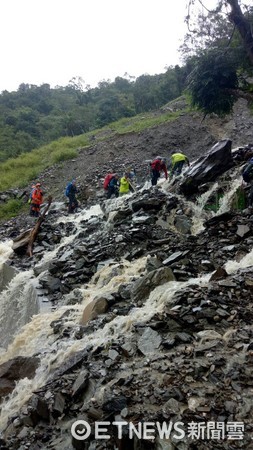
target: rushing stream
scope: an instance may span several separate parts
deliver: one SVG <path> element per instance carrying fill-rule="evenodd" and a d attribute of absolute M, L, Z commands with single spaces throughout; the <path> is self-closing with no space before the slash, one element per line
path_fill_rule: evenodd
<path fill-rule="evenodd" d="M 12 254 L 11 241 L 0 242 L 0 260 L 2 288 L 0 303 L 0 318 L 1 346 L 0 364 L 20 355 L 25 356 L 40 355 L 41 361 L 33 379 L 23 379 L 18 381 L 14 390 L 1 405 L 0 430 L 4 429 L 10 416 L 16 413 L 23 404 L 28 400 L 32 393 L 44 385 L 53 371 L 78 350 L 82 350 L 89 346 L 96 347 L 120 336 L 132 332 L 134 322 L 145 323 L 157 312 L 162 312 L 165 306 L 172 305 L 175 293 L 192 285 L 207 286 L 211 274 L 206 275 L 183 282 L 172 281 L 159 286 L 152 291 L 143 306 L 134 308 L 125 316 L 118 316 L 98 330 L 77 340 L 72 336 L 65 340 L 56 338 L 50 325 L 53 321 L 59 319 L 65 312 L 70 311 L 65 325 L 74 328 L 80 323 L 84 307 L 95 297 L 102 294 L 113 292 L 115 286 L 127 282 L 145 271 L 147 257 L 142 257 L 130 263 L 124 259 L 118 264 L 102 267 L 89 283 L 81 288 L 83 303 L 69 306 L 60 306 L 57 310 L 43 312 L 40 308 L 36 292 L 41 274 L 37 279 L 34 275 L 32 269 L 14 274 L 11 280 L 7 285 L 3 274 L 5 263 Z M 217 188 L 217 183 L 213 184 L 208 191 L 201 195 L 195 205 L 190 204 L 195 212 L 192 227 L 192 234 L 198 234 L 203 228 L 203 222 L 207 218 L 229 210 L 231 200 L 240 184 L 240 179 L 236 178 L 223 197 L 219 210 L 215 213 L 209 211 L 209 217 L 204 209 L 207 201 Z M 80 224 L 103 214 L 99 205 L 95 205 L 89 209 L 76 214 L 74 220 L 75 232 L 68 237 L 64 237 L 54 249 L 46 252 L 38 265 L 46 270 L 48 265 L 57 255 L 58 251 L 76 239 L 81 230 Z M 240 268 L 245 268 L 253 265 L 253 249 L 240 262 L 234 261 L 228 261 L 225 269 L 232 274 Z M 124 199 L 112 200 L 112 210 L 120 206 Z M 64 216 L 59 218 L 56 222 L 70 222 L 72 218 Z M 164 184 L 164 190 L 168 191 L 168 186 Z M 112 275 L 119 266 L 115 276 Z"/>

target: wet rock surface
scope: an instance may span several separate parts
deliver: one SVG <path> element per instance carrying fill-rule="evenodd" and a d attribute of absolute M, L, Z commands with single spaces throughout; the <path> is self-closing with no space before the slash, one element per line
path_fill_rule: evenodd
<path fill-rule="evenodd" d="M 12 450 L 39 449 L 167 449 L 171 450 L 198 449 L 251 449 L 253 433 L 252 421 L 253 413 L 252 375 L 253 359 L 253 271 L 252 267 L 253 217 L 250 208 L 239 209 L 233 206 L 233 196 L 237 196 L 237 189 L 232 189 L 236 179 L 236 168 L 228 165 L 224 175 L 215 178 L 214 182 L 226 183 L 228 208 L 215 213 L 203 207 L 196 208 L 197 198 L 193 196 L 194 203 L 178 194 L 181 180 L 142 190 L 120 200 L 100 201 L 101 210 L 88 217 L 81 214 L 75 216 L 72 221 L 66 215 L 60 218 L 52 211 L 43 225 L 31 259 L 14 253 L 7 262 L 20 271 L 32 269 L 39 296 L 50 304 L 51 308 L 60 314 L 51 323 L 47 332 L 53 347 L 47 351 L 45 341 L 33 356 L 44 360 L 38 370 L 48 371 L 46 381 L 31 393 L 30 399 L 10 417 L 2 433 L 2 447 Z M 95 440 L 95 421 L 123 421 L 128 423 L 149 422 L 183 422 L 185 431 L 184 440 L 155 438 L 130 440 L 125 428 L 122 440 L 118 440 L 116 426 L 110 426 L 110 440 Z M 225 439 L 191 437 L 186 430 L 191 422 L 198 424 L 224 423 Z M 82 419 L 91 425 L 91 434 L 85 442 L 71 437 L 70 429 L 73 422 Z M 232 438 L 227 427 L 229 423 L 243 423 L 243 439 Z M 202 231 L 193 233 L 195 221 L 202 219 Z M 10 234 L 17 232 L 9 225 Z M 48 351 L 49 367 L 47 358 L 42 359 Z M 43 257 L 51 251 L 51 257 Z M 219 185 L 210 195 L 218 191 Z"/>
<path fill-rule="evenodd" d="M 200 157 L 195 163 L 192 168 L 189 168 L 186 173 L 183 181 L 180 187 L 182 193 L 186 195 L 192 194 L 198 191 L 198 186 L 205 183 L 215 180 L 218 176 L 222 174 L 235 165 L 232 155 L 231 150 L 232 141 L 228 140 L 224 140 L 215 144 L 205 155 Z"/>

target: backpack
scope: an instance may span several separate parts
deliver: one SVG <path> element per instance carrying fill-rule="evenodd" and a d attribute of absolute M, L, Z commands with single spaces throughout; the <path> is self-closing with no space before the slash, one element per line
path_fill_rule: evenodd
<path fill-rule="evenodd" d="M 114 176 L 114 174 L 107 174 L 104 180 L 104 182 L 103 186 L 105 190 L 107 190 L 110 182 L 111 180 Z"/>
<path fill-rule="evenodd" d="M 250 160 L 250 161 L 243 170 L 242 173 L 243 180 L 247 183 L 249 183 L 253 178 L 253 159 Z"/>
<path fill-rule="evenodd" d="M 68 195 L 69 197 L 70 191 L 72 184 L 73 183 L 69 182 L 66 187 L 65 194 L 68 198 Z"/>

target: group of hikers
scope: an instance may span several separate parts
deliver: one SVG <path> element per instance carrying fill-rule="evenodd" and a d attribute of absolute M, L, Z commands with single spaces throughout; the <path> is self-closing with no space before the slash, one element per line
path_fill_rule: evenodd
<path fill-rule="evenodd" d="M 168 170 L 170 170 L 170 176 L 176 176 L 180 175 L 185 164 L 190 165 L 188 157 L 182 153 L 179 152 L 171 154 L 171 164 L 167 167 L 165 158 L 158 156 L 152 161 L 150 163 L 150 173 L 152 186 L 156 186 L 161 173 L 163 172 L 167 181 L 168 177 Z M 127 169 L 121 178 L 118 174 L 112 171 L 106 175 L 103 185 L 106 194 L 106 198 L 109 199 L 113 196 L 117 197 L 125 195 L 135 190 L 133 183 L 133 181 L 136 177 L 135 169 Z M 36 183 L 32 188 L 29 199 L 30 207 L 30 215 L 33 216 L 38 217 L 40 213 L 40 207 L 43 202 L 43 194 L 40 183 Z M 75 178 L 66 186 L 65 194 L 68 199 L 68 213 L 74 213 L 78 206 L 78 201 L 76 198 L 77 191 L 78 192 Z M 243 181 L 248 184 L 252 184 L 249 195 L 249 206 L 253 207 L 253 157 L 251 157 L 243 168 L 242 175 Z"/>
<path fill-rule="evenodd" d="M 167 178 L 168 180 L 168 169 L 166 163 L 166 159 L 158 156 L 150 163 L 151 169 L 151 182 L 152 186 L 156 185 L 158 180 L 161 175 L 161 172 L 164 172 L 166 180 Z M 186 163 L 189 167 L 190 163 L 188 157 L 184 154 L 180 152 L 176 152 L 178 153 L 172 153 L 171 156 L 171 162 L 169 166 L 171 176 L 178 175 L 180 175 L 185 164 Z"/>
<path fill-rule="evenodd" d="M 110 199 L 113 195 L 116 197 L 124 195 L 134 191 L 134 188 L 131 182 L 136 175 L 135 169 L 128 169 L 124 174 L 121 179 L 118 174 L 112 172 L 106 175 L 104 182 L 104 187 L 106 194 L 107 199 Z M 157 185 L 158 180 L 160 177 L 162 172 L 164 172 L 165 178 L 168 179 L 168 169 L 166 163 L 166 159 L 159 156 L 157 156 L 154 160 L 150 162 L 150 170 L 151 182 L 152 186 Z M 179 152 L 171 154 L 171 163 L 169 168 L 171 176 L 180 175 L 182 171 L 184 164 L 190 165 L 188 157 L 182 153 Z"/>
<path fill-rule="evenodd" d="M 43 192 L 41 188 L 41 183 L 37 183 L 33 185 L 32 184 L 31 191 L 29 197 L 28 203 L 30 204 L 30 216 L 37 217 L 39 217 L 40 213 L 40 208 L 43 202 Z M 76 199 L 76 195 L 78 191 L 76 185 L 76 180 L 72 180 L 72 181 L 68 183 L 67 188 L 66 186 L 65 194 L 68 198 L 68 213 L 73 213 L 76 209 L 78 206 L 78 200 Z"/>
<path fill-rule="evenodd" d="M 133 181 L 136 177 L 135 169 L 130 168 L 125 171 L 122 177 L 112 171 L 106 175 L 103 185 L 106 194 L 106 198 L 109 199 L 113 196 L 117 197 L 122 196 L 134 191 Z M 29 201 L 30 203 L 30 215 L 33 216 L 38 217 L 40 213 L 40 207 L 43 202 L 43 194 L 40 183 L 36 183 L 32 188 Z M 166 180 L 168 177 L 168 172 L 165 159 L 159 156 L 150 163 L 150 168 L 151 182 L 152 186 L 156 185 L 161 173 L 164 172 Z M 78 192 L 75 179 L 68 183 L 65 192 L 65 194 L 68 199 L 68 213 L 72 213 L 75 212 L 78 206 L 78 201 L 76 197 L 77 192 Z M 189 167 L 189 161 L 186 155 L 180 152 L 171 154 L 171 175 L 180 175 L 183 167 L 186 162 Z"/>
<path fill-rule="evenodd" d="M 106 192 L 106 198 L 109 199 L 114 195 L 116 197 L 122 196 L 134 191 L 135 190 L 131 182 L 136 176 L 136 173 L 134 169 L 132 170 L 130 169 L 125 172 L 121 178 L 119 176 L 117 173 L 113 173 L 113 170 L 112 172 L 107 174 L 104 180 L 103 187 Z"/>

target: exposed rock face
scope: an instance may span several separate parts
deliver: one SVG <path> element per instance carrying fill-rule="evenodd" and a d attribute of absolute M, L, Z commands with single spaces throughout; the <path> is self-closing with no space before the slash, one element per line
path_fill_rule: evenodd
<path fill-rule="evenodd" d="M 231 148 L 232 140 L 226 140 L 216 143 L 207 154 L 202 156 L 195 162 L 193 166 L 189 168 L 182 183 L 180 187 L 181 192 L 186 195 L 190 195 L 198 191 L 198 187 L 200 185 L 214 180 L 220 175 L 235 165 L 232 157 Z"/>
<path fill-rule="evenodd" d="M 39 358 L 33 357 L 25 357 L 19 356 L 2 364 L 0 367 L 0 398 L 8 394 L 13 390 L 15 386 L 15 382 L 21 379 L 26 378 L 32 379 L 39 364 Z"/>
<path fill-rule="evenodd" d="M 163 267 L 156 270 L 151 271 L 135 282 L 131 290 L 131 296 L 134 301 L 141 301 L 141 302 L 145 301 L 148 296 L 153 289 L 158 286 L 170 281 L 174 281 L 175 277 L 172 271 L 169 267 Z"/>

